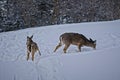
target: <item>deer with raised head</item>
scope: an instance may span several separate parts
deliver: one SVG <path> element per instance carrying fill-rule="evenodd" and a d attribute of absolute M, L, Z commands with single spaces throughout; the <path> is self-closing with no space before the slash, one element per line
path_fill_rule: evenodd
<path fill-rule="evenodd" d="M 27 36 L 27 43 L 26 41 L 27 49 L 27 61 L 29 58 L 31 52 L 32 57 L 32 61 L 34 61 L 34 56 L 36 51 L 37 52 L 38 50 L 39 54 L 40 55 L 41 55 L 40 51 L 38 47 L 37 43 L 36 43 L 32 40 L 33 36 L 33 34 L 31 37 Z"/>
<path fill-rule="evenodd" d="M 81 47 L 84 46 L 88 46 L 93 48 L 96 49 L 96 40 L 93 41 L 90 37 L 90 39 L 87 39 L 84 35 L 77 33 L 66 33 L 62 34 L 59 38 L 60 42 L 56 47 L 54 51 L 55 53 L 57 49 L 63 45 L 65 45 L 64 49 L 63 50 L 65 54 L 66 52 L 66 51 L 71 44 L 78 46 L 79 51 L 81 51 Z"/>

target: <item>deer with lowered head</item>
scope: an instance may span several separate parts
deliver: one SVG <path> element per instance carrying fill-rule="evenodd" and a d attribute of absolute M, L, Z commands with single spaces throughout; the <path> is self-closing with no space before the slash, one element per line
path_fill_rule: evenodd
<path fill-rule="evenodd" d="M 27 43 L 26 41 L 27 49 L 27 60 L 28 60 L 31 53 L 32 57 L 32 61 L 34 61 L 34 56 L 36 51 L 37 52 L 38 50 L 39 54 L 40 55 L 41 55 L 40 51 L 38 47 L 37 43 L 36 43 L 32 40 L 33 36 L 33 34 L 31 37 L 27 36 Z"/>
<path fill-rule="evenodd" d="M 78 46 L 79 51 L 81 51 L 81 47 L 84 46 L 92 47 L 92 48 L 96 49 L 96 40 L 93 41 L 90 37 L 90 39 L 88 39 L 82 34 L 76 33 L 66 33 L 62 34 L 59 38 L 60 42 L 59 43 L 56 47 L 54 51 L 55 53 L 57 49 L 63 45 L 65 45 L 64 49 L 63 50 L 65 54 L 66 52 L 66 51 L 71 44 Z"/>

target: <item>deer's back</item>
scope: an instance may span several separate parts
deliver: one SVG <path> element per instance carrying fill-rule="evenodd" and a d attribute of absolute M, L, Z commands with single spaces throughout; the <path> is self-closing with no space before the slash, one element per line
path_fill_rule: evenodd
<path fill-rule="evenodd" d="M 32 44 L 31 42 L 31 47 L 34 47 L 32 48 L 37 49 L 38 48 L 37 43 L 33 42 Z"/>
<path fill-rule="evenodd" d="M 32 41 L 33 42 L 28 42 L 27 45 L 28 50 L 31 52 L 31 49 L 33 49 L 37 50 L 38 48 L 37 44 L 36 43 Z"/>
<path fill-rule="evenodd" d="M 60 37 L 65 45 L 66 43 L 71 44 L 77 45 L 80 44 L 86 44 L 84 43 L 88 40 L 84 35 L 76 33 L 65 33 L 60 36 Z"/>

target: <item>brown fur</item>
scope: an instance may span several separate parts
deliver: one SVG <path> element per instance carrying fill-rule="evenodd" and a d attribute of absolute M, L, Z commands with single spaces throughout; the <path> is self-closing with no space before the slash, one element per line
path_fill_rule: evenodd
<path fill-rule="evenodd" d="M 41 55 L 40 51 L 37 45 L 37 43 L 33 42 L 32 37 L 33 39 L 33 35 L 30 37 L 27 36 L 27 43 L 26 41 L 27 49 L 27 61 L 29 58 L 30 52 L 32 56 L 32 61 L 34 61 L 34 56 L 36 51 L 40 52 L 39 53 L 39 55 Z"/>
<path fill-rule="evenodd" d="M 84 35 L 76 33 L 66 33 L 62 34 L 59 38 L 60 40 L 60 42 L 56 47 L 54 51 L 55 53 L 56 51 L 56 50 L 64 44 L 65 44 L 65 46 L 63 50 L 65 54 L 66 52 L 66 51 L 70 45 L 70 44 L 77 45 L 79 50 L 80 51 L 81 51 L 81 47 L 84 46 L 86 46 L 93 47 L 95 50 L 96 46 L 96 39 L 94 42 L 90 37 L 90 40 L 87 39 Z"/>

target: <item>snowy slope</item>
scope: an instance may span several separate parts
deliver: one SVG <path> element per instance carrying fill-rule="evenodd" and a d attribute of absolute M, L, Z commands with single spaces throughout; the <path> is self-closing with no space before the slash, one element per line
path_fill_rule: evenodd
<path fill-rule="evenodd" d="M 31 28 L 23 30 L 15 31 L 0 33 L 0 80 L 120 80 L 120 25 L 120 20 L 115 20 L 117 21 L 99 22 L 85 23 L 75 24 L 71 24 L 50 26 L 38 28 Z M 77 32 L 83 34 L 88 38 L 92 38 L 93 40 L 97 40 L 97 49 L 95 50 L 91 49 L 93 48 L 86 47 L 82 47 L 82 52 L 78 52 L 78 50 L 76 46 L 71 45 L 68 49 L 67 53 L 65 55 L 63 52 L 63 46 L 60 48 L 54 53 L 53 51 L 56 45 L 58 44 L 59 40 L 59 36 L 65 32 Z M 37 43 L 41 51 L 42 55 L 41 57 L 37 52 L 35 55 L 35 61 L 33 62 L 32 60 L 26 61 L 26 38 L 27 36 L 31 36 L 32 34 L 34 35 L 33 40 Z"/>

